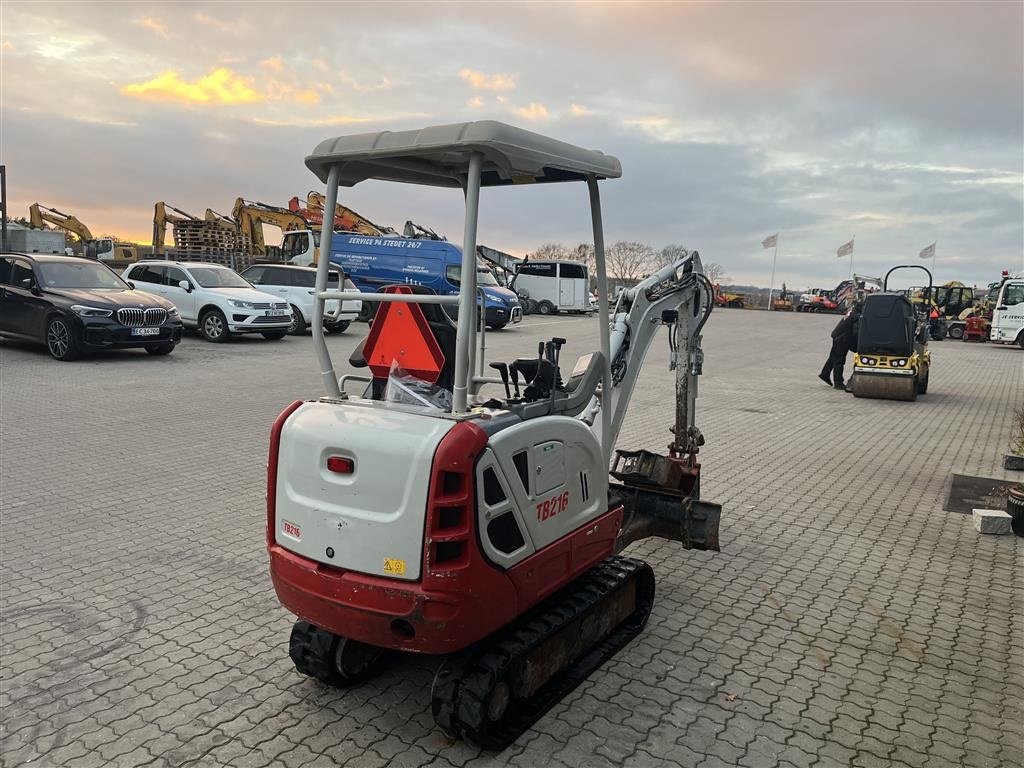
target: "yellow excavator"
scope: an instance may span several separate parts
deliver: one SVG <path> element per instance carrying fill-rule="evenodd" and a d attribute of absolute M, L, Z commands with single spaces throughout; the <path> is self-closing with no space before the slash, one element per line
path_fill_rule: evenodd
<path fill-rule="evenodd" d="M 266 256 L 267 250 L 262 231 L 262 224 L 266 223 L 278 227 L 284 232 L 295 230 L 306 230 L 310 228 L 309 222 L 298 213 L 282 208 L 259 202 L 251 202 L 239 197 L 236 201 L 231 215 L 243 235 L 251 244 L 251 251 L 254 256 Z"/>
<path fill-rule="evenodd" d="M 33 203 L 29 209 L 29 221 L 32 228 L 43 229 L 48 224 L 74 236 L 82 245 L 85 257 L 105 261 L 138 261 L 138 250 L 133 244 L 115 241 L 108 237 L 95 238 L 88 227 L 75 216 L 38 203 Z"/>
<path fill-rule="evenodd" d="M 198 217 L 163 202 L 157 202 L 154 207 L 153 246 L 153 257 L 159 257 L 164 255 L 165 250 L 166 228 L 168 223 L 172 224 L 185 221 L 199 221 Z"/>
<path fill-rule="evenodd" d="M 219 213 L 207 207 L 204 216 L 204 220 L 210 222 L 214 223 L 226 230 L 238 231 L 238 226 L 236 222 L 226 215 Z"/>

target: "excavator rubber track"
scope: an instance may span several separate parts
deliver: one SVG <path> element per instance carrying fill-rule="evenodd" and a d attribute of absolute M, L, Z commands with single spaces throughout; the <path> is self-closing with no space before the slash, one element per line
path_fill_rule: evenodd
<path fill-rule="evenodd" d="M 606 559 L 503 630 L 466 651 L 449 657 L 438 670 L 432 689 L 432 709 L 436 722 L 449 737 L 466 739 L 484 750 L 502 751 L 596 669 L 642 631 L 651 613 L 655 591 L 654 573 L 648 564 L 635 559 L 614 556 Z"/>

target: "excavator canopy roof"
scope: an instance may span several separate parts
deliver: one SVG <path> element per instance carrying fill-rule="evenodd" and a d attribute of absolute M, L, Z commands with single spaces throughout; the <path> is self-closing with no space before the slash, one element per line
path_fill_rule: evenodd
<path fill-rule="evenodd" d="M 395 132 L 387 131 L 342 136 L 322 141 L 305 160 L 307 167 L 326 183 L 331 165 L 341 164 L 339 185 L 351 186 L 368 179 L 375 179 L 447 187 L 461 187 L 467 175 L 471 153 L 479 152 L 483 158 L 481 186 L 494 186 L 525 183 L 543 183 L 586 180 L 590 175 L 600 179 L 621 177 L 621 166 L 617 158 L 598 151 L 585 149 L 497 121 L 476 121 Z"/>

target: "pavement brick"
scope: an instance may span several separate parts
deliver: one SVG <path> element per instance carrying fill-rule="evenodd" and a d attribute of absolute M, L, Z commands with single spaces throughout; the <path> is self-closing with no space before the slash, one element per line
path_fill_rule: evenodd
<path fill-rule="evenodd" d="M 723 310 L 704 328 L 705 363 L 697 419 L 708 441 L 702 452 L 704 496 L 723 503 L 722 553 L 693 553 L 657 539 L 640 542 L 629 553 L 649 560 L 659 577 L 654 614 L 643 634 L 500 756 L 449 743 L 431 723 L 428 691 L 437 660 L 417 659 L 361 687 L 338 692 L 299 677 L 286 656 L 292 618 L 278 605 L 267 577 L 263 538 L 264 466 L 268 426 L 290 399 L 320 393 L 309 337 L 210 345 L 189 336 L 169 359 L 114 352 L 60 367 L 35 348 L 0 340 L 0 534 L 0 709 L 0 764 L 55 766 L 408 766 L 638 766 L 822 766 L 999 767 L 1024 762 L 1024 682 L 1019 669 L 1023 578 L 1019 538 L 976 536 L 968 517 L 942 511 L 950 473 L 1008 478 L 999 465 L 1007 417 L 1024 386 L 1019 350 L 936 342 L 931 390 L 914 404 L 861 400 L 822 387 L 815 377 L 834 318 Z M 671 411 L 672 381 L 662 338 L 651 349 L 622 432 L 621 447 L 663 450 Z M 487 338 L 493 359 L 530 355 L 539 337 L 566 336 L 571 354 L 597 348 L 595 325 L 578 318 L 531 319 Z M 134 478 L 129 483 L 82 453 L 81 445 L 111 445 Z M 343 363 L 366 327 L 327 337 L 337 363 Z M 828 446 L 814 438 L 828 424 Z"/>

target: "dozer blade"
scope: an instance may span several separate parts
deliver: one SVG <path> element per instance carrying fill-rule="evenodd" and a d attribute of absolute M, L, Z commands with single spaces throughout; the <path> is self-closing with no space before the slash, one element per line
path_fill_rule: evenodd
<path fill-rule="evenodd" d="M 917 378 L 912 376 L 860 375 L 854 374 L 851 383 L 851 390 L 855 397 L 911 401 L 916 400 L 917 392 Z"/>
<path fill-rule="evenodd" d="M 615 553 L 620 552 L 633 542 L 652 537 L 657 537 L 681 543 L 685 549 L 719 551 L 719 526 L 722 508 L 719 504 L 690 497 L 681 497 L 650 488 L 641 487 L 610 485 L 609 496 L 612 505 L 622 505 L 624 512 L 623 522 L 615 546 Z"/>
<path fill-rule="evenodd" d="M 652 609 L 655 587 L 653 570 L 643 561 L 615 556 L 603 561 L 512 624 L 469 650 L 446 659 L 436 674 L 432 691 L 432 709 L 436 722 L 449 736 L 465 739 L 486 750 L 503 750 L 644 628 Z"/>

